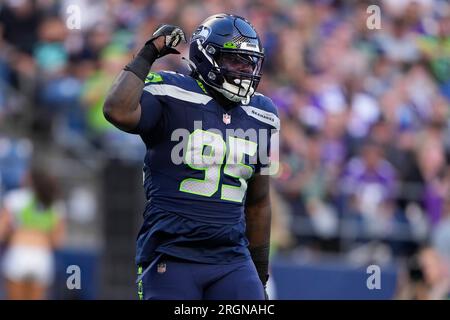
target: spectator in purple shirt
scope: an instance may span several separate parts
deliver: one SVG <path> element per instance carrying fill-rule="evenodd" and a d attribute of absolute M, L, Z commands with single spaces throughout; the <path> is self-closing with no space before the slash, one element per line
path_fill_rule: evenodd
<path fill-rule="evenodd" d="M 370 141 L 362 147 L 360 156 L 357 156 L 350 159 L 344 170 L 342 186 L 346 194 L 364 198 L 366 191 L 370 193 L 372 201 L 381 202 L 390 199 L 394 196 L 395 186 L 395 169 L 384 157 L 384 153 L 382 147 L 374 142 Z"/>
<path fill-rule="evenodd" d="M 383 150 L 381 146 L 373 141 L 368 141 L 362 148 L 359 155 L 351 158 L 344 169 L 340 185 L 341 191 L 344 196 L 344 214 L 348 218 L 355 218 L 361 224 L 358 226 L 363 228 L 364 236 L 370 235 L 377 236 L 386 236 L 394 233 L 395 223 L 394 219 L 395 210 L 394 201 L 396 194 L 396 173 L 394 167 L 385 159 Z"/>

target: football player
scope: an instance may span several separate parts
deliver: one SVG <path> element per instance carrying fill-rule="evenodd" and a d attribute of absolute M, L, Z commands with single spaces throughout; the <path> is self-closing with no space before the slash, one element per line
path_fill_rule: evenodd
<path fill-rule="evenodd" d="M 137 239 L 138 293 L 140 299 L 266 299 L 265 287 L 268 279 L 268 266 L 271 216 L 268 168 L 270 164 L 264 156 L 270 153 L 270 137 L 280 128 L 276 108 L 270 99 L 255 91 L 260 81 L 264 53 L 260 38 L 252 25 L 242 17 L 226 14 L 219 14 L 207 18 L 191 36 L 188 63 L 192 72 L 188 75 L 168 71 L 150 72 L 153 61 L 169 54 L 179 54 L 175 47 L 187 38 L 178 26 L 163 25 L 158 28 L 137 55 L 123 70 L 113 84 L 104 103 L 104 115 L 110 122 L 123 131 L 140 135 L 147 148 L 144 164 L 144 186 L 146 194 L 144 221 Z"/>

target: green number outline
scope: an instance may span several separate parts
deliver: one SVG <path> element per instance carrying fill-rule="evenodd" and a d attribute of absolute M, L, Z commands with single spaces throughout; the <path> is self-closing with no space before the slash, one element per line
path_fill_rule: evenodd
<path fill-rule="evenodd" d="M 225 142 L 221 135 L 200 129 L 196 129 L 190 134 L 185 155 L 185 162 L 191 169 L 205 171 L 205 175 L 204 179 L 188 178 L 184 179 L 180 184 L 179 191 L 197 195 L 202 196 L 210 197 L 216 193 L 219 187 L 221 169 L 222 165 L 218 166 L 218 173 L 216 179 L 215 177 L 216 185 L 214 190 L 211 194 L 207 193 L 203 193 L 191 191 L 186 189 L 183 185 L 188 182 L 191 181 L 195 182 L 202 183 L 206 182 L 207 176 L 207 171 L 213 168 L 210 167 L 204 168 L 195 167 L 188 160 L 188 154 L 191 154 L 191 149 L 192 138 L 194 134 L 198 131 L 207 133 L 211 135 L 218 136 L 223 145 L 223 154 L 220 160 L 223 164 L 223 160 L 226 154 L 227 147 Z M 214 150 L 214 146 L 210 144 L 206 143 L 202 143 L 201 147 L 203 153 L 203 146 L 207 145 L 211 147 L 210 154 L 207 156 L 210 157 Z"/>
<path fill-rule="evenodd" d="M 221 199 L 224 200 L 236 202 L 242 202 L 245 195 L 245 189 L 242 198 L 238 200 L 229 198 L 223 196 L 223 192 L 224 188 L 233 189 L 239 189 L 243 188 L 244 184 L 247 185 L 246 179 L 241 176 L 235 175 L 230 173 L 226 173 L 227 169 L 230 165 L 228 159 L 224 167 L 223 173 L 234 178 L 238 179 L 241 185 L 239 186 L 234 186 L 226 184 L 222 184 L 221 193 Z M 257 143 L 252 141 L 240 138 L 229 136 L 229 145 L 231 145 L 232 141 L 231 139 L 242 140 L 249 144 L 255 148 L 251 154 L 243 152 L 239 160 L 236 164 L 230 164 L 232 165 L 236 165 L 245 167 L 249 168 L 251 171 L 250 177 L 253 174 L 254 170 L 251 166 L 242 163 L 243 157 L 244 159 L 245 154 L 252 156 L 257 152 Z M 231 156 L 231 151 L 227 157 L 230 158 Z"/>

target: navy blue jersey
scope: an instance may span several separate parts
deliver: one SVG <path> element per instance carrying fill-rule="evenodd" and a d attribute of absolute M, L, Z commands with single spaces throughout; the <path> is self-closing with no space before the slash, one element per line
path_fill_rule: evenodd
<path fill-rule="evenodd" d="M 144 215 L 144 222 L 137 239 L 137 255 L 136 260 L 138 264 L 148 262 L 158 253 L 163 253 L 187 260 L 208 263 L 229 263 L 248 258 L 244 210 L 247 182 L 256 173 L 269 166 L 268 157 L 271 136 L 280 127 L 275 106 L 270 99 L 260 94 L 255 94 L 247 105 L 237 105 L 229 111 L 225 109 L 207 93 L 203 84 L 192 77 L 172 72 L 151 73 L 148 77 L 141 98 L 141 120 L 133 132 L 139 134 L 146 145 L 147 151 L 144 162 L 144 185 L 147 202 Z"/>

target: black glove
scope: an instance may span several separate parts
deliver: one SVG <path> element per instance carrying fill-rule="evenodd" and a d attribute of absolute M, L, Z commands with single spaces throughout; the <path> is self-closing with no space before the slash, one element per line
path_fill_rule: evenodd
<path fill-rule="evenodd" d="M 157 30 L 153 33 L 153 37 L 148 40 L 145 44 L 146 45 L 152 44 L 154 40 L 161 36 L 165 36 L 165 45 L 159 52 L 157 58 L 159 58 L 168 54 L 180 54 L 180 52 L 174 48 L 182 41 L 186 43 L 186 35 L 180 27 L 172 25 L 164 24 L 159 26 Z"/>
<path fill-rule="evenodd" d="M 159 26 L 150 39 L 146 42 L 144 46 L 138 53 L 130 63 L 125 66 L 124 70 L 132 72 L 144 82 L 150 70 L 151 66 L 155 60 L 168 54 L 179 54 L 180 52 L 174 48 L 182 41 L 186 42 L 186 38 L 185 33 L 180 29 L 182 28 L 172 25 L 164 25 Z M 153 41 L 161 36 L 165 36 L 165 46 L 158 51 Z"/>

